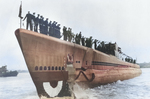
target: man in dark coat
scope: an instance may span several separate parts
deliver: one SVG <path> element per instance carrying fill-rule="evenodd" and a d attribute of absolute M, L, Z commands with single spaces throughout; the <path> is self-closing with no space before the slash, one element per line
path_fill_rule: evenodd
<path fill-rule="evenodd" d="M 32 29 L 34 29 L 35 23 L 35 13 L 33 13 L 32 15 L 31 13 L 31 17 L 32 27 L 33 25 Z"/>
<path fill-rule="evenodd" d="M 23 20 L 24 21 L 27 17 L 27 22 L 26 29 L 28 29 L 28 25 L 30 25 L 30 30 L 32 30 L 32 26 L 31 17 L 32 17 L 30 13 L 30 12 L 29 10 L 27 15 L 26 13 L 26 15 Z"/>
<path fill-rule="evenodd" d="M 54 20 L 53 23 L 51 25 L 51 33 L 54 38 L 55 36 L 55 32 L 54 34 L 55 30 L 55 26 L 56 24 Z"/>
<path fill-rule="evenodd" d="M 44 31 L 43 26 L 43 16 L 40 16 L 39 22 L 40 32 L 41 33 L 43 33 L 43 29 Z"/>
<path fill-rule="evenodd" d="M 51 34 L 52 30 L 52 21 L 50 21 L 48 25 L 49 28 L 48 29 L 49 36 L 52 36 L 52 32 Z"/>
<path fill-rule="evenodd" d="M 94 47 L 97 51 L 97 41 L 99 40 L 95 39 L 93 43 L 94 43 Z"/>
<path fill-rule="evenodd" d="M 80 32 L 78 36 L 81 41 L 82 34 L 80 33 L 82 32 Z"/>
<path fill-rule="evenodd" d="M 56 27 L 56 36 L 57 38 L 61 38 L 60 31 L 61 27 L 60 29 L 60 25 L 59 23 Z"/>
<path fill-rule="evenodd" d="M 47 35 L 48 33 L 48 18 L 46 18 L 46 20 L 44 22 L 44 34 Z"/>
<path fill-rule="evenodd" d="M 64 40 L 67 41 L 67 29 L 64 25 L 63 30 L 63 32 Z"/>
<path fill-rule="evenodd" d="M 38 32 L 38 30 L 39 18 L 40 15 L 38 14 L 39 15 L 35 18 L 34 23 L 35 24 L 34 27 L 34 31 L 37 32 Z"/>
<path fill-rule="evenodd" d="M 102 47 L 101 51 L 102 49 L 102 52 L 106 53 L 106 49 L 105 42 L 103 40 L 101 43 Z"/>
<path fill-rule="evenodd" d="M 83 35 L 81 39 L 82 43 L 82 46 L 85 46 L 85 37 Z"/>
<path fill-rule="evenodd" d="M 57 29 L 56 31 L 57 24 L 58 23 L 54 21 L 55 23 L 53 25 L 53 36 L 56 37 L 58 36 L 56 36 L 57 34 L 56 33 Z"/>
<path fill-rule="evenodd" d="M 75 37 L 75 41 L 77 45 L 78 43 L 80 46 L 80 34 L 77 33 Z"/>

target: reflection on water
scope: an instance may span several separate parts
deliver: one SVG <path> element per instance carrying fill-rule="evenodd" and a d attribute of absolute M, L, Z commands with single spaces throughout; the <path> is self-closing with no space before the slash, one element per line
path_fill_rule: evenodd
<path fill-rule="evenodd" d="M 99 87 L 84 89 L 82 88 L 77 84 L 74 85 L 74 92 L 77 98 L 78 99 L 150 99 L 150 78 L 149 80 L 150 74 L 150 68 L 144 68 L 143 67 L 141 76 L 128 80 L 122 81 L 118 81 L 110 84 L 98 86 Z M 16 77 L 12 77 L 0 78 L 0 94 L 1 98 L 0 99 L 39 99 L 37 93 L 36 94 L 36 89 L 29 74 L 30 73 L 21 73 Z"/>

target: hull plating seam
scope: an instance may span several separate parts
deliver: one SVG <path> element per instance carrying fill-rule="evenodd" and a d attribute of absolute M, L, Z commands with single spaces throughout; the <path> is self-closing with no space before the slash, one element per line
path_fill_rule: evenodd
<path fill-rule="evenodd" d="M 109 66 L 127 66 L 128 68 L 128 65 L 117 64 L 105 62 L 92 61 L 92 65 L 96 65 Z M 131 66 L 130 65 L 130 67 L 131 67 Z"/>

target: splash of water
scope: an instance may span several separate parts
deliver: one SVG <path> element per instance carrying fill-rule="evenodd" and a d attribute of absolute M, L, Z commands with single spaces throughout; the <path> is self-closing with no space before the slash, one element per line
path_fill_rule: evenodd
<path fill-rule="evenodd" d="M 88 89 L 90 88 L 86 89 L 85 89 L 80 86 L 76 83 L 75 83 L 73 87 L 73 93 L 74 93 L 76 98 L 79 99 L 99 99 L 95 97 L 92 91 L 93 90 Z"/>

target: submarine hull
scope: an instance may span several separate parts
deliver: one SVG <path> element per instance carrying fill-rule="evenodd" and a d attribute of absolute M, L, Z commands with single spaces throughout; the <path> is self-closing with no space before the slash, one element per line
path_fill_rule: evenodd
<path fill-rule="evenodd" d="M 46 35 L 31 31 L 23 29 L 18 29 L 14 32 L 18 40 L 21 49 L 25 60 L 29 71 L 33 81 L 37 89 L 39 96 L 43 95 L 48 96 L 47 94 L 43 88 L 42 83 L 45 82 L 49 82 L 52 87 L 54 88 L 58 85 L 58 81 L 63 81 L 64 89 L 65 89 L 67 84 L 74 82 L 80 83 L 85 85 L 88 87 L 94 87 L 103 84 L 111 83 L 116 81 L 119 80 L 125 80 L 133 78 L 138 76 L 141 74 L 141 70 L 139 66 L 140 65 L 130 63 L 123 61 L 112 55 L 106 54 L 102 52 L 83 46 L 52 37 Z M 63 95 L 72 97 L 71 96 L 73 95 L 68 93 L 70 92 L 62 93 L 61 90 L 58 96 L 62 97 Z M 62 86 L 62 89 L 64 92 L 63 88 Z"/>

